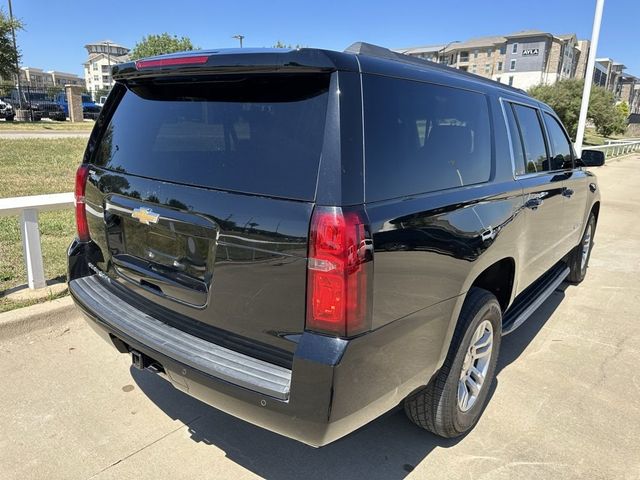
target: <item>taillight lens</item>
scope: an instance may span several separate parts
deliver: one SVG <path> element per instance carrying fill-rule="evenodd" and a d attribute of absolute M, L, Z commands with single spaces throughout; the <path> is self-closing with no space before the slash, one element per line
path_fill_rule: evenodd
<path fill-rule="evenodd" d="M 369 298 L 372 285 L 370 275 L 372 271 L 373 247 L 369 230 L 364 212 L 348 211 L 344 212 L 340 207 L 317 207 L 314 211 L 311 222 L 309 241 L 307 284 L 307 304 L 306 329 L 341 336 L 353 336 L 370 328 Z"/>
<path fill-rule="evenodd" d="M 86 242 L 90 240 L 90 236 L 86 213 L 85 194 L 87 181 L 89 174 L 89 166 L 82 164 L 77 170 L 75 180 L 75 212 L 77 231 L 78 240 L 82 242 Z"/>
<path fill-rule="evenodd" d="M 174 57 L 145 60 L 140 60 L 135 63 L 137 70 L 148 68 L 154 68 L 170 66 L 177 66 L 198 65 L 206 63 L 209 57 L 208 55 L 198 55 L 194 56 Z"/>

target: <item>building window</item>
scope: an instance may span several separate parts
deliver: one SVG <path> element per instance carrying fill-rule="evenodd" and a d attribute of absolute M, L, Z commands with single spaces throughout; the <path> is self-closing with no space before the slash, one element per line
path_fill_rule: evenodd
<path fill-rule="evenodd" d="M 512 46 L 512 53 L 515 54 L 518 52 L 518 43 L 514 43 Z"/>
<path fill-rule="evenodd" d="M 479 57 L 478 56 L 478 51 L 479 53 L 478 49 L 475 49 L 473 52 L 474 59 L 475 58 Z"/>
<path fill-rule="evenodd" d="M 93 70 L 96 71 L 98 70 L 98 66 L 97 63 L 94 63 L 93 66 Z"/>
<path fill-rule="evenodd" d="M 499 50 L 500 54 L 502 55 L 506 54 L 506 45 L 502 45 Z"/>
<path fill-rule="evenodd" d="M 472 73 L 476 73 L 476 66 L 474 63 L 471 67 L 471 71 Z"/>
<path fill-rule="evenodd" d="M 459 55 L 459 61 L 464 62 L 468 62 L 469 60 L 469 52 L 467 51 L 461 51 Z"/>
<path fill-rule="evenodd" d="M 513 58 L 510 62 L 510 70 L 513 71 L 516 69 L 516 60 L 514 59 Z"/>
<path fill-rule="evenodd" d="M 512 86 L 513 85 L 513 81 L 514 77 L 513 76 L 509 76 L 508 82 L 509 86 Z"/>
<path fill-rule="evenodd" d="M 501 77 L 496 77 L 496 81 L 499 83 L 501 83 Z"/>
<path fill-rule="evenodd" d="M 490 73 L 491 67 L 492 66 L 488 63 L 484 65 L 486 66 L 485 67 L 484 72 L 486 73 Z"/>
<path fill-rule="evenodd" d="M 497 69 L 498 71 L 502 71 L 503 67 L 503 62 L 501 61 L 499 61 L 497 65 Z"/>
<path fill-rule="evenodd" d="M 487 57 L 491 58 L 489 57 L 491 57 L 493 53 L 493 49 L 488 49 L 487 52 Z"/>
<path fill-rule="evenodd" d="M 98 82 L 99 78 L 99 77 L 98 75 L 94 75 L 94 77 L 93 77 L 95 82 Z"/>

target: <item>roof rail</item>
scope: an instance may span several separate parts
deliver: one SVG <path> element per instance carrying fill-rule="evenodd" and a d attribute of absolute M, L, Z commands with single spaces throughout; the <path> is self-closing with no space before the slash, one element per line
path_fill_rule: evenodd
<path fill-rule="evenodd" d="M 408 55 L 395 52 L 380 46 L 364 42 L 355 42 L 345 49 L 344 52 L 354 54 L 386 59 L 423 66 L 450 72 L 453 70 L 456 74 L 467 77 L 476 81 L 490 84 L 495 86 L 498 85 L 502 88 L 526 95 L 528 95 L 524 90 L 500 83 L 469 72 L 453 68 L 443 64 L 426 60 Z"/>

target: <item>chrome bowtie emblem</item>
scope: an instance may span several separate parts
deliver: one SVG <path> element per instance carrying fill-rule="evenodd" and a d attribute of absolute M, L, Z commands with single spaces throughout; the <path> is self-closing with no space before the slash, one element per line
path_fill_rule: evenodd
<path fill-rule="evenodd" d="M 161 216 L 157 213 L 153 212 L 150 208 L 143 207 L 139 207 L 134 209 L 131 215 L 132 218 L 137 219 L 141 223 L 148 225 L 151 223 L 156 224 Z"/>

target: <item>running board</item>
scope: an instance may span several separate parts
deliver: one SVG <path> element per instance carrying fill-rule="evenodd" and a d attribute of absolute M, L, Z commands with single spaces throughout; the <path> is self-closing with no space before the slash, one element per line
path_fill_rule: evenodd
<path fill-rule="evenodd" d="M 504 318 L 503 323 L 502 336 L 507 335 L 523 324 L 551 295 L 565 279 L 571 270 L 564 263 L 560 263 L 547 272 L 537 281 L 520 294 L 513 304 L 507 311 Z"/>

